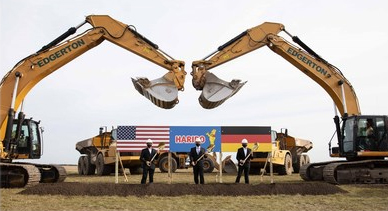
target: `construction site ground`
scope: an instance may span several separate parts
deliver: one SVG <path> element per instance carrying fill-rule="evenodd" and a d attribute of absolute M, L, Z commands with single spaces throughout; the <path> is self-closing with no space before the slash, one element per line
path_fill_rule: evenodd
<path fill-rule="evenodd" d="M 142 197 L 149 195 L 162 196 L 202 195 L 205 196 L 238 196 L 261 195 L 272 195 L 280 194 L 293 195 L 297 194 L 304 195 L 323 195 L 339 193 L 344 193 L 347 192 L 336 186 L 324 183 L 304 183 L 300 184 L 292 183 L 258 184 L 254 185 L 219 183 L 210 183 L 203 185 L 198 185 L 182 183 L 172 184 L 162 184 L 156 183 L 147 185 L 133 184 L 94 183 L 64 182 L 66 183 L 48 184 L 43 184 L 23 190 L 21 194 L 53 195 L 76 196 L 131 196 L 129 195 Z"/>
<path fill-rule="evenodd" d="M 244 178 L 240 184 L 234 184 L 236 174 L 222 174 L 222 183 L 219 183 L 221 179 L 217 172 L 205 174 L 205 185 L 194 185 L 192 168 L 179 170 L 170 177 L 165 173 L 156 172 L 154 184 L 140 185 L 141 175 L 128 175 L 127 183 L 123 175 L 118 176 L 118 184 L 115 183 L 115 176 L 77 176 L 77 166 L 66 166 L 69 176 L 62 184 L 40 184 L 28 188 L 8 189 L 0 188 L 0 210 L 22 210 L 26 211 L 33 210 L 91 210 L 95 211 L 102 210 L 181 210 L 270 210 L 290 211 L 311 210 L 387 210 L 388 185 L 343 185 L 339 186 L 318 182 L 305 182 L 301 180 L 298 174 L 287 176 L 274 175 L 272 184 L 270 175 L 250 175 L 251 184 L 247 185 L 243 184 Z"/>
<path fill-rule="evenodd" d="M 284 194 L 291 195 L 295 194 L 306 195 L 322 195 L 340 193 L 346 192 L 338 186 L 321 182 L 305 182 L 301 180 L 297 174 L 290 176 L 274 176 L 271 183 L 271 175 L 250 175 L 250 184 L 245 184 L 243 175 L 239 184 L 235 183 L 236 174 L 225 174 L 221 175 L 217 172 L 209 173 L 205 174 L 205 185 L 194 185 L 192 169 L 187 169 L 179 170 L 169 176 L 168 173 L 161 173 L 157 170 L 154 177 L 154 184 L 140 185 L 141 175 L 130 175 L 126 172 L 128 182 L 126 182 L 123 174 L 119 174 L 117 185 L 114 174 L 102 177 L 96 176 L 82 176 L 76 175 L 76 166 L 67 166 L 68 176 L 65 182 L 61 183 L 43 184 L 27 188 L 19 193 L 22 194 L 53 195 L 76 196 L 110 196 L 114 195 L 119 196 L 144 196 L 148 195 L 163 196 L 200 195 L 211 196 L 238 196 L 261 195 L 271 195 Z"/>

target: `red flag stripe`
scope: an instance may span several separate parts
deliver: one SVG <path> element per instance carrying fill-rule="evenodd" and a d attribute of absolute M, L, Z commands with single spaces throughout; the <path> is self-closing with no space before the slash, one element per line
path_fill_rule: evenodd
<path fill-rule="evenodd" d="M 171 127 L 169 126 L 136 126 L 136 128 L 165 128 L 169 129 Z"/>
<path fill-rule="evenodd" d="M 241 143 L 242 139 L 247 139 L 249 143 L 259 142 L 260 143 L 271 143 L 271 136 L 269 135 L 261 135 L 255 134 L 257 135 L 247 134 L 248 135 L 240 134 L 231 134 L 225 135 L 221 134 L 221 137 L 222 143 Z"/>
<path fill-rule="evenodd" d="M 152 132 L 159 133 L 168 134 L 169 132 L 169 130 L 146 130 L 138 129 L 137 128 L 136 133 L 144 133 L 144 132 L 148 133 Z"/>

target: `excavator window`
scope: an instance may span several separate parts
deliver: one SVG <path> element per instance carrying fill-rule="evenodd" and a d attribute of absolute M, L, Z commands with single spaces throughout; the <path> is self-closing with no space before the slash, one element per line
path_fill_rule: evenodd
<path fill-rule="evenodd" d="M 384 119 L 385 118 L 376 118 L 376 133 L 377 150 L 383 151 L 386 150 L 387 140 L 387 136 L 386 125 Z"/>
<path fill-rule="evenodd" d="M 379 133 L 376 126 L 376 121 L 373 120 L 376 120 L 381 122 L 382 120 L 379 121 L 379 118 L 374 119 L 372 118 L 360 118 L 357 123 L 358 127 L 357 139 L 358 143 L 358 149 L 361 150 L 376 151 L 378 147 Z"/>
<path fill-rule="evenodd" d="M 17 152 L 20 153 L 27 153 L 29 152 L 28 147 L 28 137 L 29 139 L 28 132 L 28 126 L 26 125 L 22 125 L 20 136 L 18 137 L 17 148 Z M 15 139 L 17 125 L 15 124 L 14 123 L 13 128 L 12 139 Z"/>
<path fill-rule="evenodd" d="M 350 153 L 354 151 L 354 143 L 353 139 L 354 133 L 353 135 L 354 127 L 354 121 L 351 120 L 353 119 L 350 119 L 345 122 L 345 123 L 343 131 L 343 149 L 344 153 Z"/>
<path fill-rule="evenodd" d="M 39 128 L 36 122 L 30 121 L 31 137 L 30 135 L 32 147 L 32 157 L 35 158 L 40 158 L 41 154 L 41 146 L 40 137 Z"/>
<path fill-rule="evenodd" d="M 22 126 L 21 134 L 19 140 L 18 145 L 19 149 L 22 148 L 27 148 L 28 140 L 29 136 L 28 138 L 28 132 L 27 134 L 28 128 L 26 126 Z"/>
<path fill-rule="evenodd" d="M 19 138 L 18 136 L 17 149 L 17 153 L 22 154 L 29 154 L 31 159 L 32 158 L 40 158 L 41 152 L 41 148 L 40 135 L 38 125 L 38 123 L 32 120 L 25 120 L 21 126 L 21 132 Z M 12 139 L 15 139 L 17 124 L 14 124 L 13 127 Z"/>

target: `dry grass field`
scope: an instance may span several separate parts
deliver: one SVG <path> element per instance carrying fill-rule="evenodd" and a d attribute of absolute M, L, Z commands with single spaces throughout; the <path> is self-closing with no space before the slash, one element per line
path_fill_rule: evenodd
<path fill-rule="evenodd" d="M 388 185 L 343 185 L 334 188 L 339 188 L 345 191 L 344 193 L 326 194 L 321 195 L 287 194 L 252 195 L 246 196 L 229 196 L 213 195 L 209 196 L 199 195 L 193 195 L 183 193 L 177 196 L 157 196 L 153 195 L 123 196 L 113 195 L 91 196 L 89 194 L 81 195 L 47 195 L 21 194 L 28 189 L 1 189 L 1 210 L 238 210 L 285 210 L 289 211 L 298 210 L 369 210 L 388 210 Z M 98 184 L 113 184 L 108 187 L 115 187 L 115 176 L 106 176 L 102 177 L 92 176 L 87 177 L 76 175 L 76 167 L 68 167 L 67 170 L 69 175 L 65 183 L 83 184 L 85 188 L 88 184 L 95 186 Z M 193 184 L 192 172 L 190 168 L 187 170 L 179 170 L 172 175 L 172 184 Z M 297 174 L 289 176 L 279 176 L 275 175 L 274 179 L 275 185 L 280 184 L 297 184 L 304 183 Z M 260 187 L 261 184 L 270 184 L 271 180 L 269 176 L 261 177 L 257 175 L 250 175 L 251 184 L 248 187 L 245 185 L 236 186 L 239 188 Z M 119 185 L 131 184 L 127 186 L 141 183 L 140 182 L 141 175 L 128 175 L 128 182 L 124 181 L 122 174 L 119 178 Z M 154 180 L 155 185 L 168 184 L 170 180 L 168 174 L 156 172 Z M 220 180 L 216 173 L 205 174 L 205 181 L 209 186 Z M 228 184 L 233 183 L 235 179 L 235 175 L 231 174 L 223 174 L 223 183 Z M 90 191 L 106 191 L 98 188 Z M 85 193 L 88 193 L 89 188 L 86 188 Z"/>

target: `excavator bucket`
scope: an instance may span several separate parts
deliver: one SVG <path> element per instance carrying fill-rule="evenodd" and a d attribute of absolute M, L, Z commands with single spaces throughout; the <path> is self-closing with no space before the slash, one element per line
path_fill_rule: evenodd
<path fill-rule="evenodd" d="M 214 108 L 220 105 L 239 91 L 246 82 L 241 83 L 241 80 L 234 79 L 230 82 L 227 82 L 221 79 L 220 79 L 212 73 L 208 72 L 207 72 L 205 76 L 206 82 L 202 90 L 202 92 L 199 98 L 199 102 L 203 108 L 210 109 Z"/>
<path fill-rule="evenodd" d="M 178 97 L 178 90 L 173 81 L 170 81 L 163 77 L 150 81 L 146 78 L 138 78 L 136 79 L 132 78 L 132 81 L 137 91 L 151 101 L 157 106 L 162 108 L 169 109 L 173 108 L 179 102 Z"/>
<path fill-rule="evenodd" d="M 237 173 L 237 167 L 236 165 L 231 158 L 231 155 L 229 155 L 222 161 L 223 169 L 223 173 Z"/>

